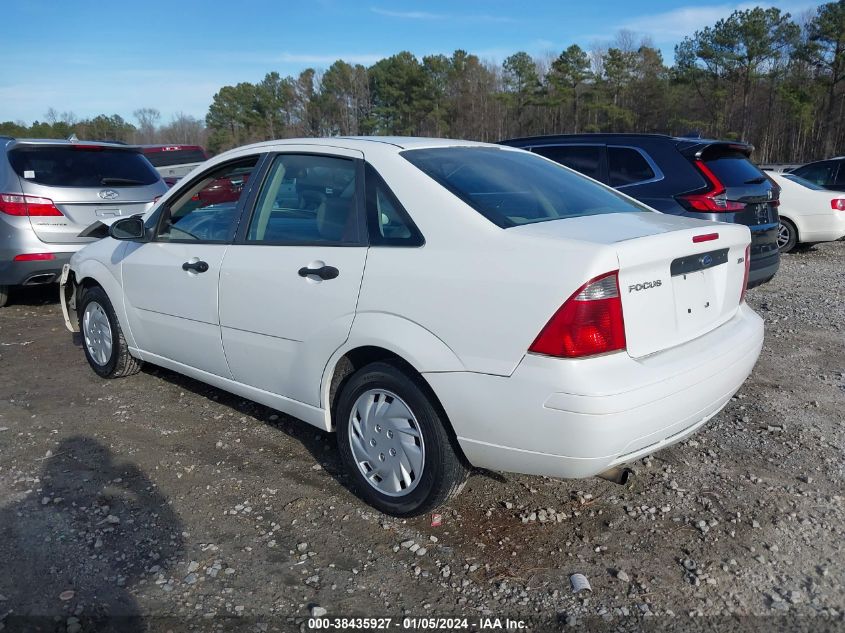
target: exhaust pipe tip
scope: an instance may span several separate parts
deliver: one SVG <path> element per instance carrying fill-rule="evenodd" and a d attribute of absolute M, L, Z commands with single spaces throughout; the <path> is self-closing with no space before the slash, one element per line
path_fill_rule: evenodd
<path fill-rule="evenodd" d="M 626 487 L 635 474 L 633 470 L 625 466 L 621 466 L 617 467 L 611 468 L 598 474 L 597 477 Z"/>

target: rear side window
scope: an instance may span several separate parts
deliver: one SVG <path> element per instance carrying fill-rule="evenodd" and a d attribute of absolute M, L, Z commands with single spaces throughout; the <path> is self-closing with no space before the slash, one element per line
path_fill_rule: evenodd
<path fill-rule="evenodd" d="M 638 150 L 628 147 L 608 147 L 608 164 L 609 184 L 614 187 L 626 186 L 654 179 L 656 174 L 646 159 Z"/>
<path fill-rule="evenodd" d="M 835 184 L 840 185 L 845 185 L 845 161 L 838 161 L 838 175 L 835 181 Z"/>
<path fill-rule="evenodd" d="M 441 185 L 498 226 L 505 228 L 532 223 L 599 214 L 649 211 L 646 207 L 638 205 L 610 189 L 527 152 L 483 147 L 448 147 L 404 151 L 401 155 Z"/>
<path fill-rule="evenodd" d="M 790 173 L 794 174 L 818 185 L 827 185 L 831 184 L 836 173 L 837 164 L 833 161 L 824 161 L 797 168 Z"/>
<path fill-rule="evenodd" d="M 600 171 L 602 146 L 573 145 L 571 146 L 545 146 L 532 148 L 533 152 L 550 159 L 595 179 L 600 180 Z"/>
<path fill-rule="evenodd" d="M 743 154 L 739 152 L 730 152 L 710 158 L 705 156 L 704 163 L 726 187 L 739 186 L 750 184 L 765 182 L 765 175 Z"/>
<path fill-rule="evenodd" d="M 370 244 L 378 246 L 421 246 L 424 242 L 423 237 L 399 201 L 381 177 L 368 162 L 365 167 L 366 179 L 366 199 Z"/>
<path fill-rule="evenodd" d="M 9 152 L 9 160 L 15 172 L 23 180 L 41 185 L 68 187 L 99 187 L 108 186 L 121 187 L 144 186 L 156 183 L 160 177 L 145 158 L 137 151 L 70 145 L 66 147 L 20 147 Z"/>
<path fill-rule="evenodd" d="M 182 164 L 204 162 L 207 158 L 204 152 L 198 148 L 193 149 L 166 149 L 144 150 L 144 155 L 154 167 L 163 167 Z"/>

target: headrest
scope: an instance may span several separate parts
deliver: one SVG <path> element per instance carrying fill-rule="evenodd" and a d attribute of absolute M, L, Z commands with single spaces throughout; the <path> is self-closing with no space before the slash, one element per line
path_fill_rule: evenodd
<path fill-rule="evenodd" d="M 342 241 L 344 238 L 352 207 L 352 201 L 347 199 L 329 198 L 317 209 L 317 225 L 318 231 L 321 237 L 327 240 L 336 241 Z"/>

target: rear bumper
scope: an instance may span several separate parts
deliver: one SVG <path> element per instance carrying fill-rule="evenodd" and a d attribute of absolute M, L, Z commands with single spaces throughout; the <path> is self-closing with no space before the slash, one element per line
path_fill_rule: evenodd
<path fill-rule="evenodd" d="M 54 259 L 43 261 L 13 261 L 11 254 L 8 259 L 0 258 L 0 285 L 39 285 L 57 282 L 61 273 L 63 265 L 69 262 L 72 252 L 55 252 Z"/>
<path fill-rule="evenodd" d="M 465 372 L 425 374 L 448 414 L 465 455 L 474 466 L 521 473 L 570 478 L 591 476 L 672 444 L 692 434 L 721 409 L 747 378 L 759 355 L 763 340 L 763 321 L 744 303 L 732 320 L 692 342 L 637 360 L 623 353 L 577 361 L 527 355 L 509 378 Z"/>
<path fill-rule="evenodd" d="M 756 227 L 751 227 L 751 253 L 748 288 L 756 287 L 771 280 L 778 271 L 780 263 L 780 253 L 777 246 L 778 223 Z"/>

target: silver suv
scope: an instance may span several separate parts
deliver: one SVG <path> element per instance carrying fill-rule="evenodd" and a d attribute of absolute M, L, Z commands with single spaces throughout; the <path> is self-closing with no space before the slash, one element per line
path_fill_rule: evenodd
<path fill-rule="evenodd" d="M 117 218 L 146 212 L 168 189 L 159 174 L 142 154 L 140 148 L 116 143 L 29 139 L 0 138 L 0 307 L 6 304 L 11 286 L 47 284 L 57 281 L 63 266 L 73 253 L 94 239 L 79 236 L 85 228 L 98 220 L 107 223 Z"/>

